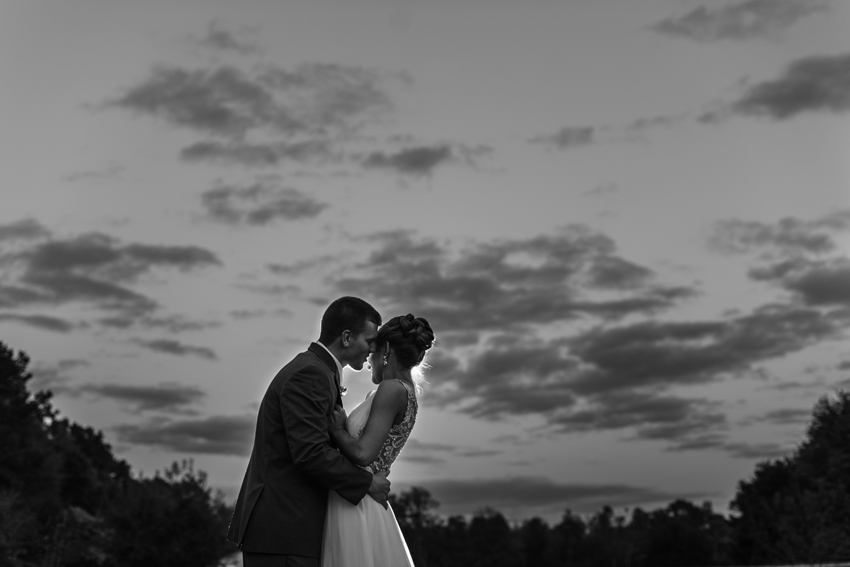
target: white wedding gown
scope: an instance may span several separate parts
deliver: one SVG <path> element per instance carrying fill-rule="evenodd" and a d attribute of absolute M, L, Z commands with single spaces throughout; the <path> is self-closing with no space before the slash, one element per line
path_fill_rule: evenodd
<path fill-rule="evenodd" d="M 356 507 L 341 497 L 334 490 L 329 490 L 327 513 L 325 522 L 321 563 L 322 567 L 413 567 L 411 556 L 391 507 L 385 509 L 367 494 Z M 408 403 L 404 421 L 392 427 L 387 439 L 384 443 L 375 462 L 365 468 L 371 472 L 389 472 L 390 466 L 402 449 L 412 429 L 418 409 L 417 399 L 411 388 L 402 382 L 408 392 Z M 350 413 L 346 422 L 346 430 L 354 437 L 359 437 L 369 417 L 374 392 L 370 392 L 365 400 Z"/>

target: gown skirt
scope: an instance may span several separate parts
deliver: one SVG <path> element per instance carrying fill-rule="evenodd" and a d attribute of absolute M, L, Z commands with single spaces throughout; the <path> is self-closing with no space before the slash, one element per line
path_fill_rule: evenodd
<path fill-rule="evenodd" d="M 413 567 L 412 559 L 391 506 L 385 509 L 367 494 L 356 506 L 341 497 L 334 490 L 328 490 L 327 512 L 325 520 L 321 563 L 322 567 Z M 350 413 L 345 428 L 355 437 L 359 437 L 370 413 L 374 392 L 370 392 L 365 400 Z"/>
<path fill-rule="evenodd" d="M 325 523 L 322 556 L 322 567 L 413 567 L 413 562 L 391 506 L 386 510 L 367 494 L 356 507 L 330 489 Z"/>

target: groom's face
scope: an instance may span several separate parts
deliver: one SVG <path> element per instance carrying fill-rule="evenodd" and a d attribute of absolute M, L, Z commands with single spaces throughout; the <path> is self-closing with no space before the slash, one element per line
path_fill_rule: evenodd
<path fill-rule="evenodd" d="M 349 366 L 356 371 L 360 371 L 375 347 L 375 340 L 377 337 L 377 325 L 371 321 L 367 320 L 361 333 L 352 336 L 347 349 L 347 361 Z"/>

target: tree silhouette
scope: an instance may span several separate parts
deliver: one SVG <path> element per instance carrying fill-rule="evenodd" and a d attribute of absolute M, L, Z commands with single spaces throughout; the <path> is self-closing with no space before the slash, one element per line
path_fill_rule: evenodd
<path fill-rule="evenodd" d="M 194 471 L 189 461 L 174 466 L 152 479 L 132 478 L 128 464 L 114 456 L 102 433 L 60 417 L 51 404 L 51 392 L 30 393 L 26 384 L 33 378 L 27 370 L 29 359 L 23 352 L 16 353 L 0 341 L 0 512 L 0 566 L 25 567 L 38 565 L 79 567 L 98 566 L 214 566 L 233 549 L 223 538 L 231 512 L 207 487 L 205 473 Z"/>

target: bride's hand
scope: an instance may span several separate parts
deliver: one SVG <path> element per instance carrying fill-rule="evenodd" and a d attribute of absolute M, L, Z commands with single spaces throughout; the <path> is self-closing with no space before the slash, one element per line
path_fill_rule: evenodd
<path fill-rule="evenodd" d="M 342 406 L 339 405 L 335 407 L 329 427 L 330 435 L 335 435 L 344 430 L 347 417 L 345 410 Z"/>

